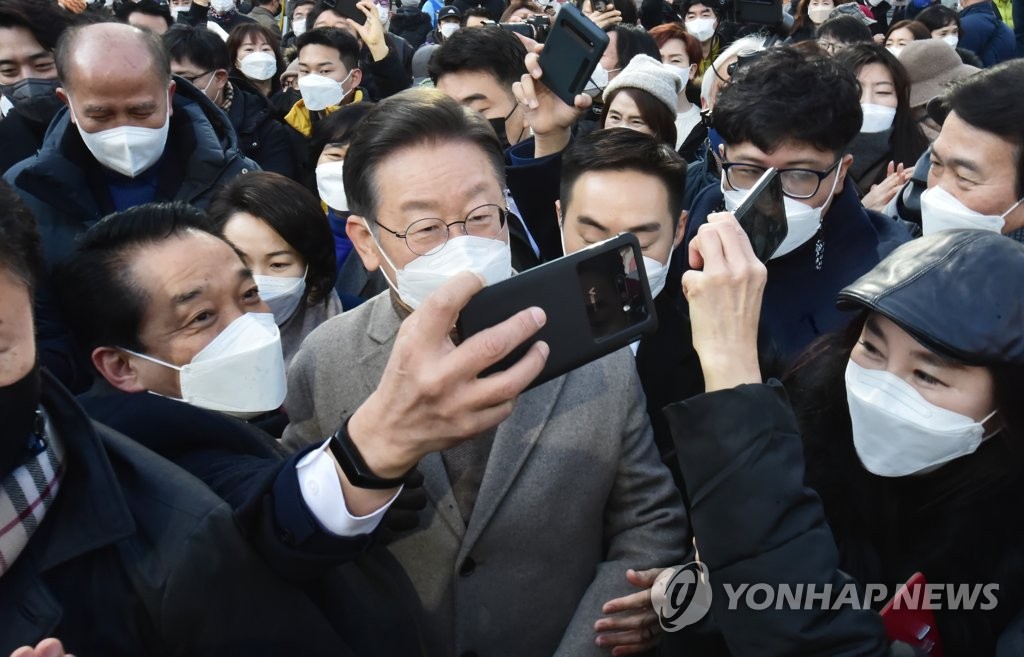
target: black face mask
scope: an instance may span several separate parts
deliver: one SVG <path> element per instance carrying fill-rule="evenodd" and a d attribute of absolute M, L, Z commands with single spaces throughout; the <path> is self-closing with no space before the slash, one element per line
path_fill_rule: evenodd
<path fill-rule="evenodd" d="M 59 85 L 59 81 L 55 79 L 51 80 L 31 78 L 26 78 L 12 85 L 0 85 L 0 92 L 9 99 L 18 112 L 31 121 L 48 125 L 54 116 L 63 106 L 63 102 L 55 95 L 55 90 Z"/>
<path fill-rule="evenodd" d="M 517 102 L 508 114 L 503 118 L 496 118 L 488 119 L 488 121 L 497 135 L 503 151 L 508 149 L 511 145 L 508 139 L 506 127 L 506 122 L 508 119 L 515 111 L 518 106 Z M 522 135 L 522 131 L 520 132 L 520 139 Z"/>
<path fill-rule="evenodd" d="M 5 476 L 28 459 L 36 442 L 35 433 L 41 428 L 37 426 L 37 411 L 41 397 L 41 380 L 38 363 L 21 379 L 7 386 L 0 387 L 0 450 L 0 477 Z"/>

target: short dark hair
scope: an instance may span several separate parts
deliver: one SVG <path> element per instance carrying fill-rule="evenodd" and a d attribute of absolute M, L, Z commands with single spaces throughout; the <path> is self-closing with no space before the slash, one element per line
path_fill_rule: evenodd
<path fill-rule="evenodd" d="M 976 128 L 999 136 L 1015 145 L 1017 149 L 1016 192 L 1017 197 L 1024 195 L 1024 103 L 1020 103 L 1020 91 L 1024 86 L 1024 59 L 1012 59 L 951 83 L 939 102 L 939 111 L 944 114 L 953 111 L 963 121 Z"/>
<path fill-rule="evenodd" d="M 859 19 L 853 16 L 843 15 L 826 20 L 817 28 L 816 37 L 820 39 L 827 37 L 844 44 L 867 43 L 872 41 L 872 35 L 870 29 Z"/>
<path fill-rule="evenodd" d="M 455 142 L 469 143 L 481 149 L 491 161 L 495 174 L 504 188 L 504 154 L 497 136 L 489 123 L 479 113 L 464 107 L 444 93 L 434 89 L 414 88 L 396 94 L 382 101 L 363 119 L 346 156 L 343 177 L 351 213 L 368 218 L 375 218 L 379 193 L 379 181 L 375 175 L 380 164 L 397 151 L 419 145 Z M 429 166 L 444 166 L 435 162 Z"/>
<path fill-rule="evenodd" d="M 48 0 L 4 0 L 0 5 L 0 28 L 12 28 L 19 27 L 28 30 L 42 47 L 47 50 L 54 50 L 61 34 L 71 23 L 68 13 L 60 9 L 57 4 Z"/>
<path fill-rule="evenodd" d="M 574 185 L 583 174 L 596 171 L 634 171 L 659 178 L 665 186 L 670 204 L 669 209 L 675 227 L 684 208 L 687 166 L 685 160 L 670 146 L 644 133 L 624 128 L 615 128 L 595 131 L 575 141 L 563 154 L 560 187 L 560 198 L 563 209 L 570 204 Z"/>
<path fill-rule="evenodd" d="M 44 268 L 44 261 L 41 244 L 34 217 L 22 200 L 9 184 L 0 179 L 0 269 L 5 269 L 24 282 L 30 291 L 34 291 L 42 279 Z"/>
<path fill-rule="evenodd" d="M 751 143 L 763 151 L 770 152 L 789 141 L 809 144 L 818 149 L 838 153 L 844 150 L 859 132 L 863 118 L 860 103 L 860 87 L 853 73 L 830 58 L 818 55 L 806 56 L 788 47 L 769 49 L 756 61 L 737 70 L 728 84 L 722 90 L 712 113 L 713 126 L 727 144 Z"/>
<path fill-rule="evenodd" d="M 959 31 L 961 27 L 961 22 L 959 13 L 953 9 L 940 4 L 937 4 L 924 9 L 915 16 L 914 20 L 924 25 L 928 30 L 933 31 L 938 30 L 951 25 L 955 25 Z"/>
<path fill-rule="evenodd" d="M 55 61 L 59 80 L 65 88 L 72 88 L 70 77 L 72 53 L 77 49 L 83 31 L 96 29 L 96 24 L 86 24 L 67 28 L 61 35 L 58 41 L 55 52 Z M 152 32 L 129 26 L 124 26 L 130 29 L 132 36 L 140 42 L 148 52 L 153 64 L 153 71 L 166 87 L 171 82 L 170 57 L 160 36 Z"/>
<path fill-rule="evenodd" d="M 343 106 L 326 117 L 314 123 L 312 136 L 309 147 L 310 155 L 310 160 L 314 167 L 324 149 L 329 145 L 341 146 L 350 143 L 355 135 L 355 129 L 375 105 L 370 102 L 360 102 Z"/>
<path fill-rule="evenodd" d="M 849 46 L 837 53 L 834 58 L 838 64 L 847 68 L 856 76 L 864 66 L 876 63 L 886 66 L 893 80 L 897 104 L 891 139 L 893 157 L 896 162 L 910 166 L 915 163 L 928 147 L 929 141 L 922 131 L 910 108 L 910 79 L 905 69 L 898 59 L 883 46 L 875 43 L 860 43 Z"/>
<path fill-rule="evenodd" d="M 648 92 L 638 88 L 630 87 L 621 87 L 614 90 L 605 101 L 605 110 L 601 113 L 600 127 L 604 128 L 607 121 L 608 111 L 614 100 L 620 93 L 624 93 L 632 99 L 636 105 L 642 119 L 653 132 L 656 139 L 674 147 L 677 140 L 677 131 L 675 123 L 676 113 Z"/>
<path fill-rule="evenodd" d="M 176 24 L 163 35 L 164 43 L 173 61 L 181 61 L 186 59 L 202 70 L 206 71 L 222 69 L 226 71 L 230 70 L 231 62 L 225 42 L 220 36 L 202 26 L 191 26 L 184 24 Z"/>
<path fill-rule="evenodd" d="M 54 274 L 54 288 L 60 310 L 77 342 L 89 351 L 101 346 L 115 346 L 142 352 L 147 348 L 140 342 L 139 333 L 146 310 L 147 298 L 130 268 L 131 256 L 139 249 L 196 231 L 207 232 L 203 226 L 207 220 L 202 212 L 182 202 L 145 204 L 105 217 L 82 234 L 71 256 L 57 267 Z"/>
<path fill-rule="evenodd" d="M 261 38 L 272 48 L 277 64 L 276 73 L 270 78 L 272 94 L 281 89 L 280 76 L 286 68 L 282 56 L 280 38 L 261 24 L 256 22 L 237 23 L 230 32 L 226 43 L 231 64 L 230 76 L 245 80 L 244 74 L 237 68 L 238 52 L 246 39 L 255 40 L 255 36 Z"/>
<path fill-rule="evenodd" d="M 297 52 L 310 45 L 317 45 L 338 50 L 339 58 L 343 65 L 350 71 L 358 67 L 360 48 L 357 39 L 347 32 L 338 28 L 318 28 L 307 31 L 297 38 L 296 43 Z"/>
<path fill-rule="evenodd" d="M 329 5 L 322 0 L 317 0 L 314 4 L 314 8 L 306 15 L 307 25 L 307 29 L 312 29 L 318 17 L 326 11 L 333 11 L 336 5 L 333 1 Z"/>
<path fill-rule="evenodd" d="M 650 56 L 656 60 L 661 61 L 660 51 L 653 37 L 645 31 L 641 26 L 621 23 L 615 26 L 617 63 L 616 67 L 620 69 L 625 68 L 636 55 L 643 54 Z"/>
<path fill-rule="evenodd" d="M 435 84 L 443 75 L 464 72 L 484 72 L 493 75 L 501 84 L 509 89 L 527 72 L 525 64 L 526 48 L 515 35 L 495 25 L 485 25 L 477 28 L 457 31 L 445 40 L 432 56 L 428 65 L 428 74 Z"/>
<path fill-rule="evenodd" d="M 337 264 L 333 238 L 329 223 L 318 199 L 300 184 L 280 174 L 269 172 L 255 172 L 237 177 L 216 192 L 209 205 L 207 212 L 210 230 L 223 236 L 225 224 L 237 213 L 247 213 L 263 221 L 300 254 L 308 266 L 306 300 L 310 306 L 326 302 L 337 277 Z"/>
<path fill-rule="evenodd" d="M 462 17 L 459 23 L 464 26 L 469 17 L 477 17 L 484 18 L 488 20 L 491 20 L 489 11 L 482 4 L 465 9 L 462 13 Z"/>
<path fill-rule="evenodd" d="M 316 4 L 314 0 L 294 0 L 294 2 L 287 3 L 288 7 L 288 16 L 290 20 L 293 18 L 296 9 L 301 6 L 314 5 Z"/>
<path fill-rule="evenodd" d="M 160 4 L 153 0 L 136 0 L 117 4 L 115 14 L 118 19 L 124 22 L 128 22 L 128 18 L 134 13 L 139 13 L 162 18 L 168 27 L 172 26 L 174 23 L 168 4 Z"/>

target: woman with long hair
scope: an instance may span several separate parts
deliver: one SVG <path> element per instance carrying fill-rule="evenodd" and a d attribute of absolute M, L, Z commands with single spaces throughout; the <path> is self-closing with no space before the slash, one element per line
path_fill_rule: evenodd
<path fill-rule="evenodd" d="M 904 68 L 893 54 L 880 45 L 865 43 L 848 46 L 834 56 L 835 61 L 846 67 L 857 76 L 861 89 L 861 104 L 864 117 L 861 130 L 850 145 L 854 160 L 849 171 L 862 197 L 875 185 L 885 179 L 890 168 L 895 169 L 901 165 L 911 169 L 928 147 L 929 142 L 914 117 L 910 107 L 910 81 Z"/>

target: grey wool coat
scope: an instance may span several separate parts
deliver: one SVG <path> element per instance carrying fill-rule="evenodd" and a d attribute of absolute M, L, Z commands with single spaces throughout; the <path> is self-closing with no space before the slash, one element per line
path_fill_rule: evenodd
<path fill-rule="evenodd" d="M 608 652 L 595 646 L 593 626 L 607 600 L 636 591 L 624 578 L 627 568 L 643 569 L 685 563 L 692 550 L 680 496 L 655 447 L 641 389 L 630 349 L 624 349 L 529 391 L 520 397 L 511 416 L 498 426 L 471 518 L 463 519 L 454 498 L 441 455 L 432 452 L 419 463 L 429 501 L 418 530 L 389 545 L 415 585 L 426 614 L 425 630 L 428 653 L 439 657 L 475 653 L 485 657 L 607 656 Z M 329 320 L 310 335 L 291 364 L 286 406 L 291 422 L 282 439 L 292 448 L 323 440 L 375 390 L 387 363 L 401 320 L 387 291 L 355 309 Z"/>

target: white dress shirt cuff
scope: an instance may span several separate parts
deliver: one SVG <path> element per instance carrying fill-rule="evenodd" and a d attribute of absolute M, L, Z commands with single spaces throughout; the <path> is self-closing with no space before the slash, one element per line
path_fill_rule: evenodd
<path fill-rule="evenodd" d="M 401 492 L 401 488 L 390 500 L 379 509 L 368 515 L 360 517 L 352 516 L 347 507 L 334 458 L 328 452 L 330 437 L 318 448 L 305 455 L 295 466 L 301 494 L 305 503 L 320 525 L 332 534 L 345 537 L 371 533 L 377 528 L 384 514 Z"/>

